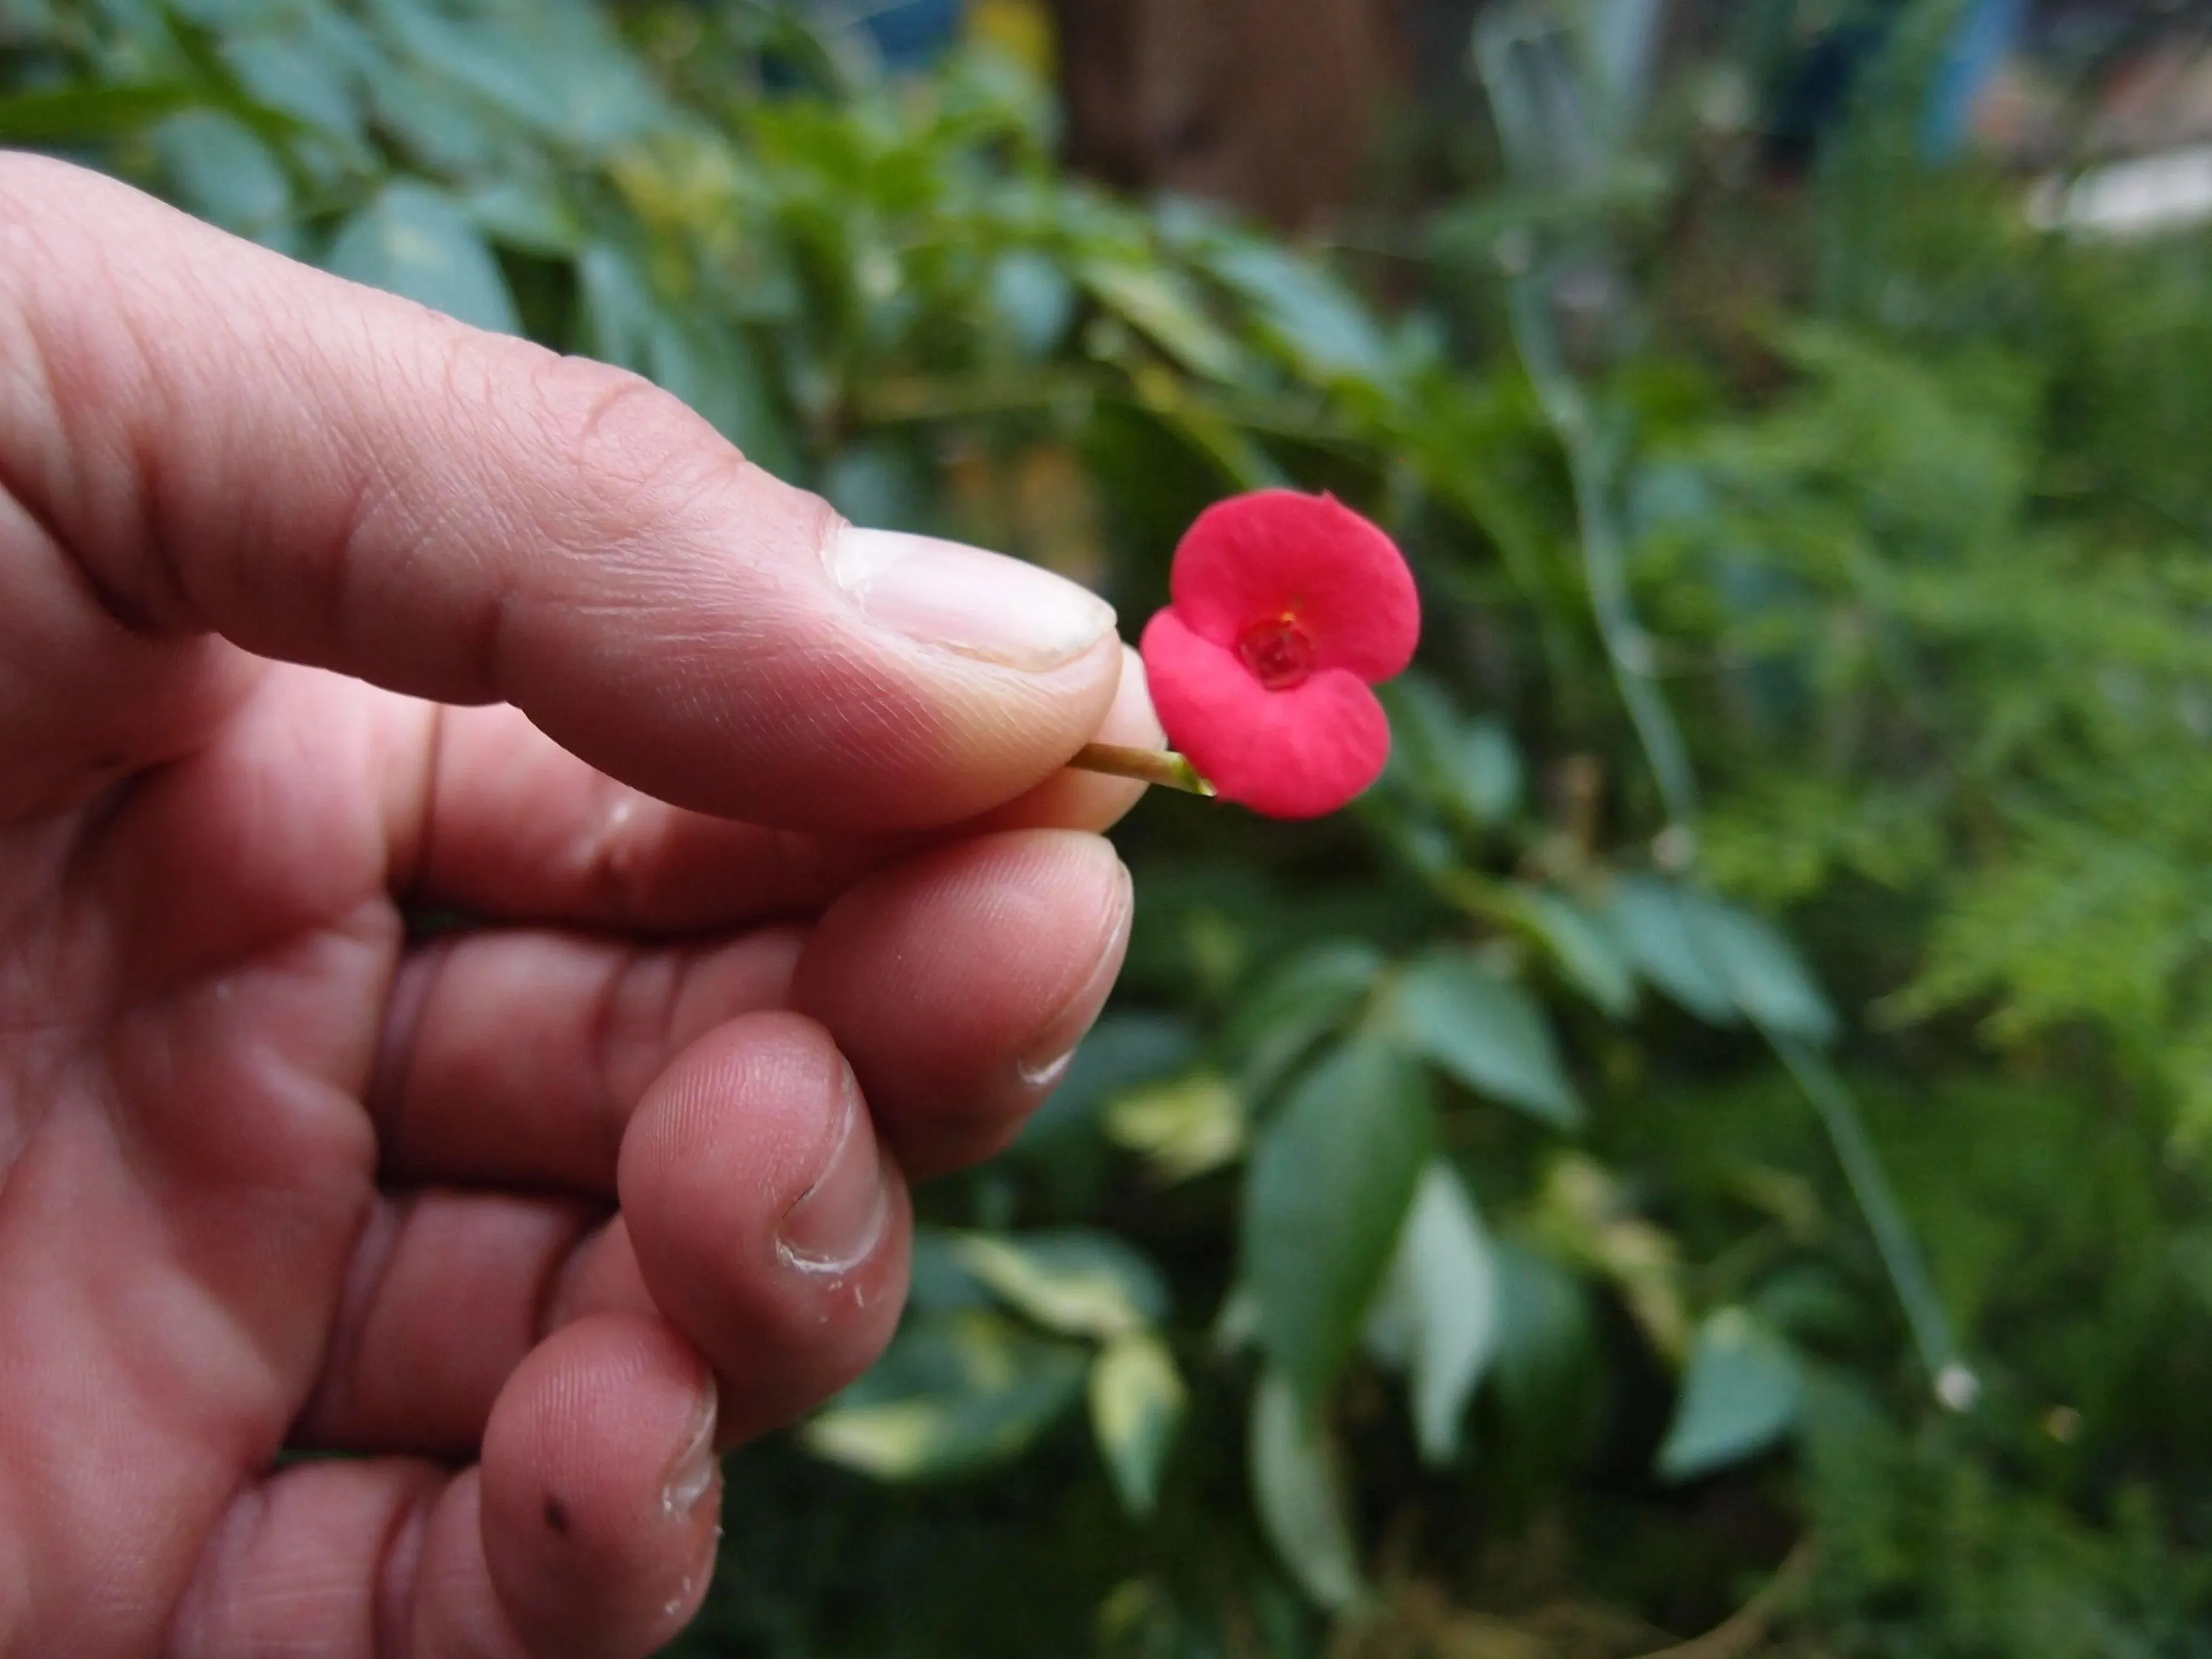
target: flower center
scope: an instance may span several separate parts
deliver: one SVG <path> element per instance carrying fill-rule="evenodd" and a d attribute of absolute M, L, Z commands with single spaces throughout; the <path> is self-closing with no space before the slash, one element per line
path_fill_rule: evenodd
<path fill-rule="evenodd" d="M 1290 690 L 1307 680 L 1313 670 L 1313 649 L 1310 641 L 1291 614 L 1255 623 L 1239 639 L 1237 648 L 1239 659 L 1265 689 L 1272 691 Z"/>

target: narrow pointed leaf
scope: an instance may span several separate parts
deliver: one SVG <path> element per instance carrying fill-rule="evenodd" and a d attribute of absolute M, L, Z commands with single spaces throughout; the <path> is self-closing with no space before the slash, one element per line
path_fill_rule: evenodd
<path fill-rule="evenodd" d="M 951 1248 L 962 1266 L 1010 1306 L 1042 1326 L 1064 1334 L 1109 1340 L 1155 1322 L 1167 1312 L 1167 1292 L 1158 1270 L 1140 1253 L 1109 1233 L 1074 1231 L 1012 1236 L 973 1233 L 954 1236 Z"/>
<path fill-rule="evenodd" d="M 1132 1515 L 1149 1515 L 1156 1502 L 1160 1473 L 1184 1410 L 1187 1393 L 1171 1353 L 1156 1332 L 1140 1330 L 1127 1333 L 1106 1345 L 1091 1365 L 1089 1380 L 1089 1401 L 1093 1430 L 1121 1500 Z"/>
<path fill-rule="evenodd" d="M 1716 962 L 1738 1006 L 1766 1026 L 1816 1042 L 1828 1042 L 1837 1035 L 1838 1018 L 1790 943 L 1765 919 L 1735 907 L 1705 898 L 1697 907 L 1700 938 L 1706 953 Z"/>
<path fill-rule="evenodd" d="M 1250 1476 L 1256 1509 L 1268 1538 L 1309 1596 L 1323 1607 L 1339 1611 L 1354 1606 L 1364 1595 L 1354 1545 L 1346 1524 L 1334 1452 L 1316 1414 L 1303 1404 L 1291 1380 L 1272 1370 L 1262 1376 L 1254 1397 L 1249 1429 Z"/>
<path fill-rule="evenodd" d="M 1838 1025 L 1837 1016 L 1792 946 L 1773 926 L 1759 916 L 1701 892 L 1650 877 L 1630 877 L 1617 884 L 1606 907 L 1606 921 L 1623 948 L 1645 976 L 1686 1010 L 1713 1024 L 1732 1024 L 1748 1013 L 1765 1026 L 1819 1043 L 1832 1039 Z"/>
<path fill-rule="evenodd" d="M 1379 978 L 1384 960 L 1372 946 L 1359 941 L 1336 940 L 1317 945 L 1296 957 L 1261 982 L 1240 1007 L 1228 1035 L 1229 1047 L 1245 1054 L 1239 1080 L 1246 1101 L 1261 1106 L 1318 1039 L 1349 1019 Z"/>
<path fill-rule="evenodd" d="M 1492 970 L 1463 950 L 1438 950 L 1421 958 L 1405 969 L 1389 994 L 1389 1026 L 1413 1054 L 1431 1062 L 1471 1090 L 1522 1109 L 1560 1128 L 1577 1127 L 1583 1110 L 1565 1073 L 1542 1009 L 1522 987 Z"/>
<path fill-rule="evenodd" d="M 1660 1474 L 1673 1480 L 1690 1480 L 1770 1448 L 1789 1432 L 1796 1421 L 1802 1392 L 1802 1370 L 1786 1342 L 1742 1308 L 1717 1310 L 1700 1324 L 1692 1346 L 1674 1419 L 1656 1458 Z"/>
<path fill-rule="evenodd" d="M 1729 986 L 1701 945 L 1693 917 L 1676 885 L 1653 878 L 1632 876 L 1620 880 L 1608 896 L 1603 918 L 1625 952 L 1645 977 L 1682 1009 L 1713 1024 L 1733 1024 L 1740 1017 Z"/>
<path fill-rule="evenodd" d="M 799 1438 L 817 1455 L 882 1480 L 903 1482 L 951 1476 L 1009 1461 L 1069 1408 L 1083 1389 L 1087 1353 L 1080 1345 L 1033 1335 L 991 1310 L 969 1309 L 908 1322 L 877 1366 L 807 1424 Z"/>
<path fill-rule="evenodd" d="M 1604 1012 L 1617 1019 L 1626 1017 L 1635 1006 L 1636 984 L 1632 968 L 1619 941 L 1606 927 L 1571 901 L 1554 892 L 1529 886 L 1517 890 L 1517 907 L 1521 916 L 1549 951 L 1563 975 Z"/>
<path fill-rule="evenodd" d="M 408 297 L 474 325 L 501 332 L 520 332 L 520 324 L 507 284 L 489 247 L 461 205 L 438 190 L 404 180 L 389 185 L 372 203 L 347 222 L 331 247 L 325 264 L 339 275 Z"/>
<path fill-rule="evenodd" d="M 1109 1139 L 1146 1158 L 1160 1181 L 1175 1183 L 1229 1164 L 1244 1153 L 1248 1137 L 1247 1115 L 1240 1095 L 1228 1079 L 1208 1071 L 1145 1086 L 1118 1097 L 1107 1107 L 1103 1120 Z"/>
<path fill-rule="evenodd" d="M 1256 1297 L 1261 1346 L 1310 1406 L 1319 1406 L 1357 1346 L 1373 1298 L 1389 1263 L 1433 1139 L 1432 1111 L 1419 1069 L 1380 1043 L 1357 1038 L 1337 1049 L 1302 1079 L 1255 1146 L 1247 1173 L 1243 1225 L 1243 1277 Z"/>
<path fill-rule="evenodd" d="M 1466 1407 L 1496 1352 L 1499 1314 L 1497 1267 L 1489 1240 L 1463 1182 L 1447 1163 L 1436 1159 L 1425 1170 L 1370 1329 L 1370 1342 L 1408 1371 L 1416 1440 L 1425 1462 L 1446 1464 L 1456 1455 Z"/>

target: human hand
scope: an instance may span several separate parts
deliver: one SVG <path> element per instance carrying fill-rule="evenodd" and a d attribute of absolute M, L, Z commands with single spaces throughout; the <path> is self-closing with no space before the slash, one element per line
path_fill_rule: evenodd
<path fill-rule="evenodd" d="M 846 530 L 823 504 L 753 470 L 682 406 L 630 376 L 483 334 L 236 243 L 106 180 L 45 161 L 0 155 L 0 1656 L 623 1655 L 649 1652 L 695 1612 L 711 1566 L 719 1496 L 713 1452 L 800 1412 L 857 1374 L 890 1335 L 904 1289 L 910 1176 L 977 1159 L 1007 1140 L 1103 1001 L 1127 933 L 1129 885 L 1100 830 L 1128 806 L 1134 786 L 1054 770 L 1085 739 L 1158 740 L 1103 605 L 1055 578 L 988 556 Z M 402 902 L 464 909 L 486 926 L 410 939 Z M 285 1447 L 364 1454 L 282 1463 Z"/>

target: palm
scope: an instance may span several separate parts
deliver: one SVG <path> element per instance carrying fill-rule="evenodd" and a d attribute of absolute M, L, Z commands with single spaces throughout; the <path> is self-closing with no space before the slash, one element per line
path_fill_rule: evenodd
<path fill-rule="evenodd" d="M 362 751 L 419 752 L 428 726 L 422 708 L 305 670 L 267 674 L 196 753 L 112 787 L 87 805 L 8 830 L 0 842 L 1 1122 L 7 1158 L 0 1199 L 0 1318 L 11 1352 L 0 1454 L 21 1502 L 38 1492 L 63 1559 L 134 1563 L 117 1616 L 141 1627 L 157 1620 L 242 1480 L 266 1466 L 324 1370 L 349 1262 L 377 1197 L 378 1143 L 366 1104 L 381 1021 L 404 939 L 388 880 L 392 773 L 361 768 Z"/>

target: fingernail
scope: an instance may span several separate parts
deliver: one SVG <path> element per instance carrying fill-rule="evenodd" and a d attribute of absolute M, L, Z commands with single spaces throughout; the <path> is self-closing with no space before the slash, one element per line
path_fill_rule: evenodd
<path fill-rule="evenodd" d="M 663 1486 L 663 1512 L 672 1516 L 688 1514 L 712 1487 L 719 1464 L 714 1448 L 718 1413 L 718 1389 L 711 1376 L 690 1436 L 671 1465 Z"/>
<path fill-rule="evenodd" d="M 832 1275 L 848 1272 L 862 1261 L 883 1236 L 890 1212 L 890 1178 L 855 1082 L 847 1072 L 842 1118 L 821 1173 L 784 1215 L 775 1243 L 779 1256 L 787 1265 L 808 1274 Z"/>
<path fill-rule="evenodd" d="M 1057 1085 L 1068 1068 L 1081 1042 L 1096 1022 L 1109 994 L 1126 952 L 1132 916 L 1130 875 L 1126 866 L 1120 866 L 1119 920 L 1091 975 L 1037 1036 L 1015 1068 L 1022 1082 L 1036 1089 L 1048 1089 Z"/>
<path fill-rule="evenodd" d="M 870 620 L 916 641 L 996 664 L 1033 672 L 1051 670 L 1081 658 L 1115 628 L 1112 607 L 1087 590 L 1036 565 L 954 543 L 919 536 L 847 526 L 834 539 L 824 556 L 834 580 Z"/>

